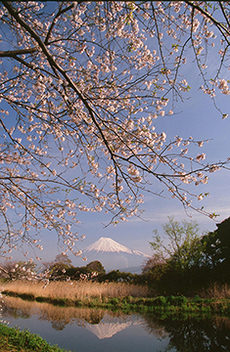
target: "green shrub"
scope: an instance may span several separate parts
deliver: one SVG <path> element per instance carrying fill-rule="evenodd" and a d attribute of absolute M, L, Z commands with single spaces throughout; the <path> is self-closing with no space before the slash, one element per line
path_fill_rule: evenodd
<path fill-rule="evenodd" d="M 75 306 L 78 307 L 83 306 L 83 302 L 80 300 L 75 300 Z"/>
<path fill-rule="evenodd" d="M 188 301 L 186 297 L 182 296 L 172 296 L 168 297 L 168 302 L 170 305 L 177 306 L 181 306 L 186 305 Z"/>
<path fill-rule="evenodd" d="M 39 302 L 50 302 L 50 298 L 41 296 L 37 296 L 39 297 L 36 297 L 36 301 Z"/>
<path fill-rule="evenodd" d="M 192 302 L 197 303 L 201 303 L 202 301 L 202 299 L 197 295 L 193 298 Z"/>
<path fill-rule="evenodd" d="M 168 305 L 167 299 L 168 298 L 163 296 L 159 296 L 153 299 L 153 303 L 155 306 L 159 306 L 159 307 Z"/>
<path fill-rule="evenodd" d="M 111 298 L 109 301 L 110 304 L 117 305 L 120 303 L 120 299 L 118 298 Z"/>
<path fill-rule="evenodd" d="M 30 293 L 21 293 L 23 294 L 18 294 L 18 296 L 24 300 L 34 301 L 35 299 L 35 298 L 34 294 Z"/>
<path fill-rule="evenodd" d="M 18 351 L 19 345 L 21 350 L 26 351 L 31 352 L 29 351 L 40 352 L 64 352 L 67 351 L 56 346 L 52 346 L 50 345 L 38 335 L 29 333 L 29 331 L 20 331 L 19 329 L 6 327 L 6 325 L 0 324 L 0 351 L 4 351 L 7 345 L 9 347 L 8 351 Z"/>

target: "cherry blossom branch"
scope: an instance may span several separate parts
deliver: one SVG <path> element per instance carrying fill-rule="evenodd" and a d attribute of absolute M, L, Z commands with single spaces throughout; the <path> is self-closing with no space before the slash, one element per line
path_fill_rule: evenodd
<path fill-rule="evenodd" d="M 0 152 L 2 202 L 5 214 L 5 232 L 11 213 L 6 209 L 23 206 L 25 214 L 20 214 L 20 210 L 14 210 L 24 227 L 22 232 L 15 230 L 16 237 L 13 241 L 18 243 L 24 232 L 26 241 L 32 241 L 27 228 L 31 226 L 38 231 L 41 226 L 57 229 L 63 248 L 69 249 L 74 234 L 71 228 L 78 220 L 77 211 L 109 211 L 112 215 L 111 223 L 124 220 L 133 214 L 138 216 L 138 208 L 144 192 L 166 198 L 164 191 L 181 202 L 185 210 L 194 209 L 206 215 L 212 215 L 190 203 L 194 200 L 202 200 L 202 194 L 189 191 L 189 184 L 196 185 L 207 183 L 207 174 L 220 168 L 228 169 L 228 160 L 211 164 L 204 162 L 205 153 L 197 153 L 193 147 L 201 147 L 205 141 L 197 142 L 191 138 L 184 139 L 177 136 L 170 142 L 164 131 L 156 131 L 155 119 L 175 113 L 177 98 L 184 102 L 190 87 L 185 78 L 180 78 L 183 73 L 182 65 L 186 64 L 186 55 L 194 54 L 197 66 L 204 83 L 202 90 L 213 98 L 217 86 L 223 94 L 229 95 L 228 81 L 218 78 L 227 63 L 229 49 L 227 7 L 223 2 L 216 2 L 218 14 L 224 17 L 227 24 L 217 25 L 213 12 L 198 2 L 131 2 L 55 3 L 52 9 L 44 4 L 11 3 L 5 0 L 0 7 L 1 34 L 6 50 L 0 52 L 1 63 L 0 80 L 0 98 L 5 104 L 2 109 L 0 122 L 2 129 Z M 216 32 L 225 46 L 217 56 L 219 60 L 212 90 L 210 90 L 205 68 L 214 46 Z M 160 191 L 153 190 L 152 178 L 160 183 Z M 13 123 L 6 117 L 12 113 Z M 206 54 L 200 54 L 204 45 Z M 170 111 L 167 103 L 173 103 Z M 6 33 L 12 33 L 11 37 L 6 37 Z M 72 198 L 79 194 L 81 199 Z"/>
<path fill-rule="evenodd" d="M 18 56 L 19 55 L 31 54 L 36 52 L 39 50 L 36 48 L 29 48 L 27 49 L 10 50 L 4 51 L 0 51 L 0 57 L 10 57 L 14 58 Z"/>
<path fill-rule="evenodd" d="M 62 9 L 63 3 L 61 3 L 59 9 L 52 22 L 48 30 L 44 43 L 46 46 L 49 43 L 49 39 L 51 35 L 51 33 L 59 17 L 63 14 L 67 12 L 73 8 L 74 8 L 75 4 L 72 4 Z M 80 3 L 83 1 L 78 1 L 78 3 Z"/>
<path fill-rule="evenodd" d="M 218 21 L 206 11 L 198 5 L 191 1 L 189 1 L 185 0 L 185 4 L 186 3 L 199 12 L 203 14 L 203 15 L 211 20 L 219 30 L 224 37 L 229 46 L 230 42 L 227 36 L 230 36 L 230 30 L 226 28 L 226 26 L 222 24 L 222 23 Z M 226 31 L 226 35 L 225 33 Z"/>
<path fill-rule="evenodd" d="M 226 14 L 221 1 L 218 1 L 219 4 L 223 14 L 227 23 L 229 28 L 230 28 L 230 23 L 229 19 Z"/>

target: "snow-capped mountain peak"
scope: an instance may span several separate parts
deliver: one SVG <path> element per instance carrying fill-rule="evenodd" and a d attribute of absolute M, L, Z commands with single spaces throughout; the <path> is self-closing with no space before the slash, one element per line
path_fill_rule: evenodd
<path fill-rule="evenodd" d="M 85 248 L 84 252 L 89 252 L 93 251 L 100 252 L 116 252 L 118 253 L 123 252 L 131 254 L 133 254 L 132 250 L 126 247 L 111 239 L 112 238 L 101 237 L 100 239 L 92 244 Z"/>
<path fill-rule="evenodd" d="M 100 252 L 108 252 L 125 253 L 132 254 L 144 257 L 148 257 L 148 255 L 138 250 L 133 250 L 117 242 L 110 238 L 102 237 L 100 239 L 87 247 L 83 250 L 85 253 L 94 251 L 95 252 L 99 253 Z"/>
<path fill-rule="evenodd" d="M 140 271 L 144 260 L 150 256 L 138 250 L 131 249 L 117 242 L 110 238 L 105 237 L 101 237 L 100 239 L 88 246 L 82 249 L 82 251 L 86 258 L 87 262 L 91 262 L 95 260 L 101 261 L 102 265 L 103 265 L 107 272 L 114 270 L 122 269 L 123 272 L 126 268 L 129 272 L 133 269 L 135 269 L 135 272 Z"/>

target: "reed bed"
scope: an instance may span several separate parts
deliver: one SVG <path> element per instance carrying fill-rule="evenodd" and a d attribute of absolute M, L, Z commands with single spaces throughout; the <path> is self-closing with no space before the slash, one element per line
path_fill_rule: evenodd
<path fill-rule="evenodd" d="M 80 281 L 70 282 L 51 282 L 45 286 L 44 283 L 40 282 L 33 283 L 24 281 L 12 281 L 14 282 L 9 282 L 2 285 L 2 291 L 6 290 L 20 294 L 32 294 L 35 298 L 40 297 L 46 297 L 52 299 L 57 299 L 80 300 L 95 298 L 101 300 L 107 297 L 109 298 L 124 297 L 130 296 L 135 297 L 148 297 L 148 288 L 145 286 L 139 286 L 131 284 L 123 283 L 119 283 L 107 282 L 103 283 L 93 282 L 84 282 Z"/>
<path fill-rule="evenodd" d="M 209 298 L 221 299 L 225 299 L 230 298 L 230 285 L 228 284 L 218 285 L 220 284 L 215 283 L 211 285 L 210 286 L 208 289 L 200 291 L 199 294 L 200 297 Z"/>

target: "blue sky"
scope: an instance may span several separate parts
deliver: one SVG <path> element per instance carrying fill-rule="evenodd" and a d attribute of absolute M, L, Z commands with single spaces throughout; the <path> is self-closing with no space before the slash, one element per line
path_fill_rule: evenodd
<path fill-rule="evenodd" d="M 145 202 L 142 206 L 144 220 L 134 217 L 125 223 L 120 223 L 114 227 L 113 224 L 107 227 L 103 226 L 110 222 L 110 215 L 102 213 L 87 213 L 81 214 L 82 224 L 78 227 L 79 233 L 85 234 L 86 238 L 82 241 L 78 243 L 78 248 L 82 249 L 102 237 L 110 237 L 122 244 L 133 249 L 138 249 L 150 255 L 152 254 L 149 243 L 152 239 L 152 234 L 154 229 L 158 229 L 160 234 L 163 234 L 161 226 L 167 221 L 169 215 L 173 215 L 176 220 L 180 221 L 184 219 L 188 221 L 193 220 L 198 221 L 201 236 L 204 231 L 213 231 L 216 227 L 216 223 L 220 222 L 230 216 L 230 174 L 228 170 L 220 170 L 211 174 L 208 184 L 199 186 L 199 193 L 206 192 L 210 194 L 202 202 L 208 212 L 220 214 L 215 221 L 201 214 L 191 211 L 188 213 L 191 217 L 186 214 L 181 203 L 175 199 L 169 198 L 167 191 L 165 194 L 166 198 L 162 198 L 149 195 L 145 195 Z M 177 108 L 178 113 L 169 117 L 163 117 L 157 120 L 155 125 L 157 129 L 165 131 L 169 139 L 174 137 L 176 134 L 185 138 L 191 135 L 197 140 L 210 139 L 210 143 L 205 143 L 201 150 L 207 154 L 207 160 L 212 162 L 226 159 L 230 154 L 230 140 L 229 136 L 230 128 L 230 122 L 229 118 L 223 120 L 220 114 L 214 107 L 210 99 L 200 91 L 197 90 L 197 83 L 189 93 L 190 99 L 182 104 L 181 102 Z M 44 260 L 52 260 L 58 252 L 55 235 L 44 233 L 43 238 L 45 244 L 43 253 L 41 253 Z M 229 108 L 229 96 L 221 96 L 220 101 L 223 109 L 226 113 L 230 113 Z M 69 255 L 74 265 L 84 265 L 81 259 L 77 259 L 73 256 Z M 160 190 L 157 181 L 152 185 Z M 199 80 L 198 76 L 193 75 L 193 80 Z M 197 205 L 201 205 L 201 203 L 197 201 Z"/>
<path fill-rule="evenodd" d="M 83 242 L 78 244 L 81 249 L 101 237 L 109 237 L 129 247 L 138 249 L 148 254 L 152 254 L 149 243 L 152 239 L 153 230 L 158 229 L 163 236 L 162 225 L 168 221 L 168 216 L 173 215 L 176 220 L 180 221 L 184 219 L 188 221 L 193 220 L 198 222 L 201 236 L 204 231 L 213 231 L 216 227 L 216 222 L 219 223 L 230 216 L 230 171 L 226 170 L 220 170 L 216 172 L 209 174 L 210 178 L 208 184 L 196 187 L 196 191 L 202 193 L 206 192 L 210 194 L 201 202 L 196 201 L 198 206 L 204 205 L 207 212 L 220 214 L 215 221 L 201 214 L 191 211 L 186 214 L 181 203 L 175 199 L 169 198 L 167 191 L 165 194 L 166 198 L 155 197 L 150 195 L 145 195 L 145 202 L 142 206 L 144 211 L 142 220 L 138 218 L 132 218 L 126 223 L 121 223 L 115 226 L 111 226 L 104 228 L 103 225 L 108 223 L 110 219 L 109 215 L 85 213 L 82 229 L 86 236 Z M 201 82 L 196 66 L 189 65 L 185 74 L 191 87 L 191 89 L 187 96 L 189 99 L 177 105 L 174 115 L 162 117 L 156 120 L 155 126 L 157 130 L 166 132 L 168 140 L 173 139 L 176 134 L 187 139 L 190 135 L 196 140 L 201 140 L 210 139 L 209 143 L 205 143 L 200 151 L 206 154 L 207 161 L 214 162 L 227 159 L 230 155 L 230 122 L 229 118 L 223 120 L 221 115 L 215 108 L 210 98 L 198 89 Z M 230 114 L 230 102 L 229 97 L 219 93 L 217 101 L 223 112 Z M 230 78 L 229 71 L 226 72 L 225 80 Z M 154 189 L 159 187 L 157 180 L 153 185 Z"/>
<path fill-rule="evenodd" d="M 105 227 L 111 220 L 111 214 L 82 212 L 81 219 L 82 223 L 75 228 L 81 234 L 85 234 L 87 238 L 77 243 L 78 249 L 82 249 L 102 237 L 110 237 L 114 240 L 132 249 L 138 249 L 150 255 L 152 254 L 149 243 L 152 239 L 152 234 L 154 229 L 158 229 L 160 234 L 163 234 L 161 226 L 167 221 L 169 215 L 173 215 L 177 221 L 186 220 L 194 220 L 198 222 L 201 236 L 204 231 L 213 231 L 216 227 L 216 223 L 220 222 L 230 216 L 230 172 L 227 170 L 220 170 L 211 174 L 208 184 L 199 186 L 195 190 L 200 193 L 208 192 L 210 195 L 201 202 L 196 201 L 198 206 L 204 205 L 206 210 L 210 212 L 220 214 L 215 221 L 205 216 L 192 211 L 188 213 L 191 217 L 186 214 L 181 203 L 178 201 L 169 197 L 168 192 L 165 192 L 165 197 L 161 198 L 149 194 L 145 195 L 145 201 L 142 205 L 143 213 L 143 220 L 135 217 L 131 218 L 128 222 L 120 223 L 114 227 L 113 225 Z M 190 135 L 196 140 L 202 140 L 209 139 L 210 143 L 205 143 L 203 147 L 198 150 L 207 155 L 206 159 L 212 163 L 225 159 L 230 156 L 230 140 L 229 136 L 230 128 L 230 118 L 222 119 L 221 115 L 215 108 L 210 98 L 198 89 L 201 82 L 196 67 L 190 66 L 189 75 L 185 72 L 186 77 L 192 88 L 187 95 L 188 99 L 177 104 L 174 115 L 158 118 L 155 122 L 156 131 L 166 132 L 168 141 L 173 139 L 176 134 L 187 139 Z M 44 248 L 42 252 L 38 251 L 37 254 L 42 257 L 42 261 L 51 261 L 61 251 L 57 244 L 57 237 L 55 232 L 51 233 L 44 229 L 42 237 Z M 219 95 L 217 101 L 221 107 L 223 112 L 230 114 L 229 96 Z M 85 264 L 82 260 L 69 254 L 73 264 L 79 266 Z M 156 180 L 153 184 L 154 190 L 161 190 L 160 186 Z M 18 259 L 23 258 L 22 253 L 15 253 L 13 258 Z M 229 78 L 229 71 L 226 71 L 227 78 Z"/>

